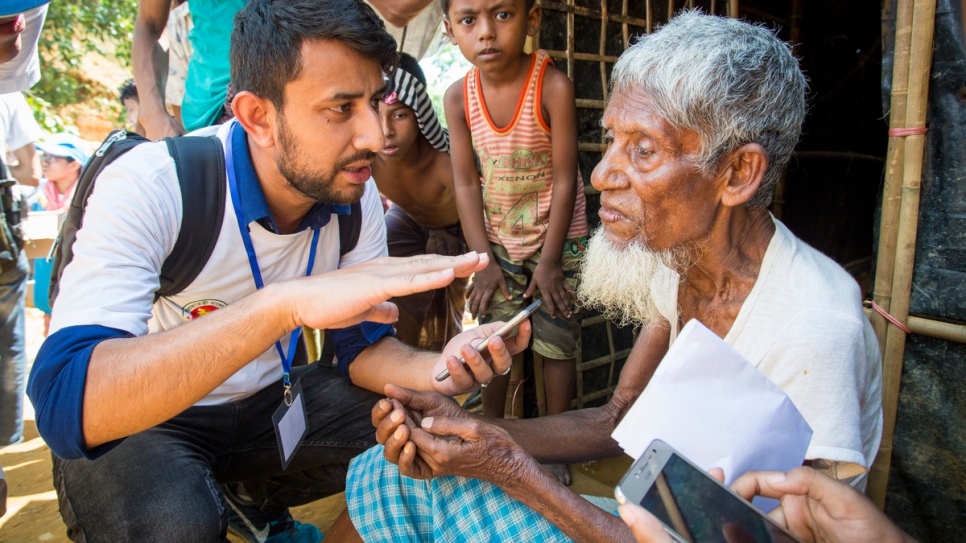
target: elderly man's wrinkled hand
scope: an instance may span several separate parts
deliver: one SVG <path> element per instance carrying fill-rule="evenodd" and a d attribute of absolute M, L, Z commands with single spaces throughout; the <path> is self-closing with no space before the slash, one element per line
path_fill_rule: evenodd
<path fill-rule="evenodd" d="M 410 438 L 415 458 L 424 469 L 435 476 L 454 475 L 483 480 L 502 486 L 521 480 L 528 469 L 532 469 L 536 464 L 511 437 L 505 430 L 476 418 L 454 418 L 437 416 L 423 418 L 419 426 L 411 430 Z M 402 471 L 403 458 L 399 459 Z M 403 456 L 408 455 L 408 451 L 404 449 Z"/>
<path fill-rule="evenodd" d="M 529 321 L 524 321 L 518 328 L 516 335 L 506 340 L 498 337 L 489 340 L 485 355 L 480 355 L 475 346 L 496 332 L 505 323 L 498 321 L 480 326 L 457 335 L 447 344 L 432 371 L 432 385 L 438 392 L 451 396 L 465 393 L 490 382 L 496 374 L 503 374 L 508 371 L 512 363 L 512 356 L 522 351 L 528 346 L 532 327 Z M 451 377 L 437 382 L 434 377 L 445 369 L 449 371 Z M 458 362 L 461 355 L 465 360 L 469 370 Z"/>
<path fill-rule="evenodd" d="M 376 429 L 376 441 L 384 446 L 384 456 L 387 461 L 398 465 L 401 473 L 411 478 L 425 479 L 436 475 L 422 460 L 417 457 L 415 444 L 409 441 L 412 429 L 417 427 L 423 418 L 439 416 L 453 418 L 463 418 L 469 415 L 451 398 L 437 393 L 416 391 L 388 383 L 385 388 L 387 399 L 381 400 L 372 408 L 372 422 Z"/>

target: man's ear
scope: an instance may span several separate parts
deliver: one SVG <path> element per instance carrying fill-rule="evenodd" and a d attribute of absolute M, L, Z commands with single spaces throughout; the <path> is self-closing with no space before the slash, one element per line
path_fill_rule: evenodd
<path fill-rule="evenodd" d="M 444 32 L 445 36 L 449 39 L 451 45 L 457 46 L 458 44 L 453 33 L 452 26 L 448 16 L 444 16 L 443 20 Z"/>
<path fill-rule="evenodd" d="M 755 194 L 760 186 L 769 163 L 767 153 L 762 146 L 756 143 L 750 143 L 742 146 L 728 154 L 722 161 L 719 170 L 719 179 L 722 184 L 721 203 L 727 206 L 732 207 L 744 204 Z"/>
<path fill-rule="evenodd" d="M 532 37 L 536 35 L 540 27 L 542 16 L 542 10 L 540 5 L 535 3 L 528 13 L 527 35 Z"/>
<path fill-rule="evenodd" d="M 232 111 L 239 122 L 257 146 L 268 149 L 275 146 L 275 128 L 277 112 L 272 102 L 247 91 L 242 91 L 235 96 L 231 105 Z"/>

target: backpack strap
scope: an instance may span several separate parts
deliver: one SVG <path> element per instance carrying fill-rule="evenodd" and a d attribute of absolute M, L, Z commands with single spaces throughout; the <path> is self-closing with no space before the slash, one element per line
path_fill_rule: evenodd
<path fill-rule="evenodd" d="M 74 194 L 50 253 L 54 257 L 48 294 L 50 306 L 53 306 L 59 293 L 59 282 L 64 269 L 73 261 L 73 245 L 77 233 L 82 227 L 88 201 L 93 191 L 96 180 L 101 171 L 135 146 L 148 141 L 147 139 L 137 134 L 123 130 L 114 130 L 104 141 L 91 157 L 87 164 L 82 170 L 79 178 L 75 185 Z"/>
<path fill-rule="evenodd" d="M 360 236 L 362 225 L 362 221 L 361 200 L 351 204 L 351 209 L 349 215 L 338 215 L 340 231 L 340 257 L 344 256 L 355 248 L 358 242 Z"/>
<path fill-rule="evenodd" d="M 182 198 L 182 218 L 180 231 L 173 250 L 163 263 L 160 275 L 160 287 L 155 294 L 155 299 L 179 293 L 194 281 L 207 263 L 218 240 L 225 212 L 226 168 L 224 151 L 221 141 L 215 137 L 182 137 L 164 138 L 176 166 Z"/>

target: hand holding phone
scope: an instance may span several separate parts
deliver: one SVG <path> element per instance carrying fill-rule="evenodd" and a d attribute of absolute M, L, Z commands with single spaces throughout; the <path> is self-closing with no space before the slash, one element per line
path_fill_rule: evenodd
<path fill-rule="evenodd" d="M 489 341 L 498 336 L 506 340 L 518 326 L 538 309 L 542 303 L 540 300 L 536 300 L 512 318 L 493 334 L 482 341 L 475 346 L 478 353 L 482 354 L 487 350 Z M 436 381 L 440 382 L 450 377 L 449 369 L 445 369 L 435 376 Z M 463 357 L 459 357 L 459 362 L 469 371 L 470 369 Z"/>
<path fill-rule="evenodd" d="M 622 503 L 638 504 L 660 520 L 668 534 L 678 542 L 689 543 L 721 542 L 794 543 L 799 541 L 730 489 L 687 460 L 663 441 L 655 440 L 649 446 L 642 457 L 631 467 L 615 490 L 615 497 Z"/>

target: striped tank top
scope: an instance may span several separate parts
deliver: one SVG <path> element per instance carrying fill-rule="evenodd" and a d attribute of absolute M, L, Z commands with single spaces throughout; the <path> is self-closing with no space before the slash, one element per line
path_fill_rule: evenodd
<path fill-rule="evenodd" d="M 527 82 L 522 90 L 511 122 L 505 128 L 497 128 L 490 118 L 483 96 L 478 68 L 472 68 L 464 79 L 464 106 L 475 152 L 480 168 L 485 216 L 484 220 L 489 241 L 504 246 L 512 260 L 525 260 L 538 252 L 543 245 L 548 230 L 553 186 L 553 163 L 551 149 L 550 128 L 543 118 L 541 105 L 542 85 L 545 71 L 551 60 L 543 49 L 532 54 Z M 567 239 L 587 236 L 588 230 L 583 182 L 578 168 L 576 179 L 576 201 Z"/>

